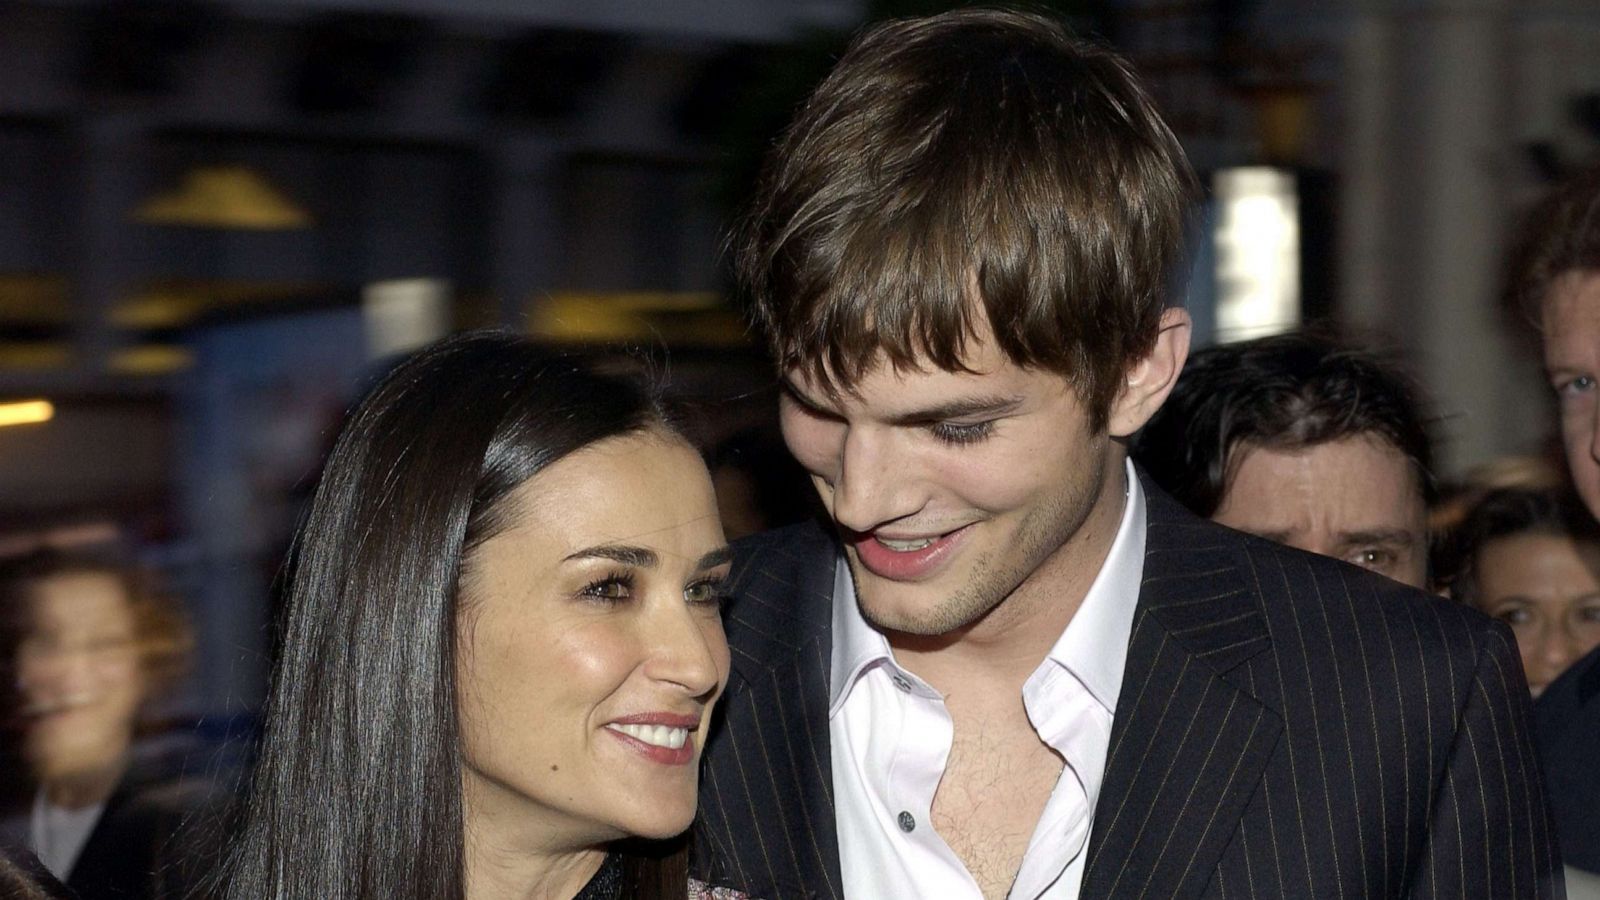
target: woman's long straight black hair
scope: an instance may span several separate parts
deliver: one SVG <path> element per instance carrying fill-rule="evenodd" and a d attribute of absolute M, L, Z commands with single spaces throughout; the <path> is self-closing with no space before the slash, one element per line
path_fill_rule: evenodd
<path fill-rule="evenodd" d="M 478 333 L 447 338 L 392 369 L 354 410 L 336 442 L 295 545 L 290 596 L 265 716 L 264 736 L 240 831 L 224 876 L 229 900 L 458 900 L 464 895 L 463 804 L 455 684 L 457 589 L 464 556 L 507 525 L 506 495 L 552 462 L 597 441 L 664 424 L 659 404 L 640 383 L 599 373 L 508 334 Z"/>

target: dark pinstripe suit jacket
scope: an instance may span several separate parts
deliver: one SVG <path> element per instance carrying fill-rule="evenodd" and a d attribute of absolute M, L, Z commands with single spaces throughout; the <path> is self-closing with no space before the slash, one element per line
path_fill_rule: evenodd
<path fill-rule="evenodd" d="M 1149 524 L 1143 580 L 1082 887 L 1083 898 L 1375 897 L 1511 898 L 1560 896 L 1558 863 L 1528 726 L 1529 695 L 1511 636 L 1501 624 L 1344 564 L 1255 539 L 1198 519 L 1146 482 Z M 761 535 L 737 546 L 728 629 L 734 668 L 707 751 L 692 870 L 697 878 L 769 900 L 843 896 L 833 802 L 827 712 L 831 593 L 837 546 L 820 526 L 805 525 Z"/>

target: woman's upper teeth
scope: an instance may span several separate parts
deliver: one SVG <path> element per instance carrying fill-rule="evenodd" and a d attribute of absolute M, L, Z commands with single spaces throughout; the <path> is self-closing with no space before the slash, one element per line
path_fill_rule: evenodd
<path fill-rule="evenodd" d="M 684 745 L 688 733 L 688 729 L 658 725 L 636 724 L 613 724 L 609 727 L 642 742 L 671 749 L 679 749 Z"/>

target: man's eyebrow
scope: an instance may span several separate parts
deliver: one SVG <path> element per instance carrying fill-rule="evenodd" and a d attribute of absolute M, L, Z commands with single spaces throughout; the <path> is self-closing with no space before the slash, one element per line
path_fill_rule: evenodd
<path fill-rule="evenodd" d="M 800 405 L 811 411 L 826 413 L 827 411 L 823 406 L 804 393 L 788 378 L 782 378 L 778 381 L 781 393 Z"/>
<path fill-rule="evenodd" d="M 962 418 L 1005 415 L 1022 405 L 1024 398 L 1017 395 L 996 394 L 955 399 L 932 406 L 893 414 L 886 419 L 889 424 L 900 425 L 915 425 Z M 789 378 L 780 379 L 780 389 L 791 399 L 808 410 L 827 416 L 838 415 L 826 405 L 813 399 L 803 392 Z"/>
<path fill-rule="evenodd" d="M 724 546 L 703 555 L 696 564 L 696 571 L 702 571 L 715 568 L 731 562 L 733 558 L 732 547 Z"/>
<path fill-rule="evenodd" d="M 659 561 L 656 552 L 637 546 L 607 544 L 581 549 L 563 558 L 563 562 L 587 559 L 607 559 L 628 565 L 643 568 L 655 567 Z"/>
<path fill-rule="evenodd" d="M 1343 545 L 1350 546 L 1365 544 L 1384 544 L 1404 546 L 1411 546 L 1416 542 L 1412 533 L 1403 529 L 1384 529 L 1379 528 L 1340 533 L 1340 540 Z"/>
<path fill-rule="evenodd" d="M 956 419 L 1000 416 L 1011 412 L 1022 405 L 1023 398 L 1013 395 L 990 395 L 955 399 L 930 407 L 895 414 L 889 418 L 889 423 L 899 425 L 918 424 Z"/>

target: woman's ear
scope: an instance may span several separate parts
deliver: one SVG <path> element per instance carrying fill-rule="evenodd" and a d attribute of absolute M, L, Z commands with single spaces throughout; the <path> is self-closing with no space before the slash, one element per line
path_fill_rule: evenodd
<path fill-rule="evenodd" d="M 1180 308 L 1168 308 L 1162 313 L 1157 339 L 1151 352 L 1127 369 L 1125 382 L 1112 405 L 1108 421 L 1108 431 L 1111 437 L 1126 438 L 1142 427 L 1163 403 L 1173 388 L 1187 358 L 1191 334 L 1191 321 L 1187 312 Z"/>

